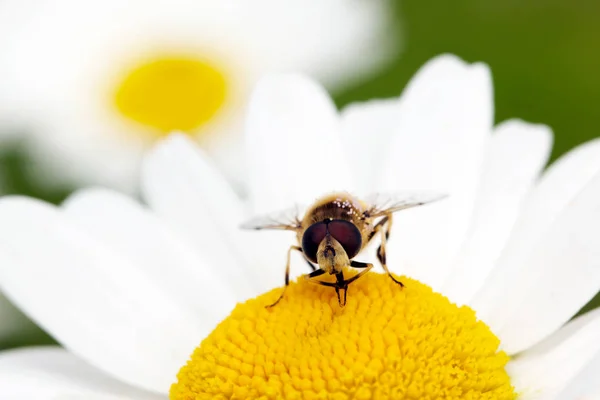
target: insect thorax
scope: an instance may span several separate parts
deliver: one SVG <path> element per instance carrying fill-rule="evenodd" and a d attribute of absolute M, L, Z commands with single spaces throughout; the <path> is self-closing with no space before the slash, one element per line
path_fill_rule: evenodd
<path fill-rule="evenodd" d="M 319 199 L 307 212 L 303 221 L 306 227 L 314 223 L 322 221 L 326 219 L 340 219 L 349 221 L 360 227 L 363 222 L 363 208 L 359 200 L 349 194 L 343 193 L 337 193 Z"/>

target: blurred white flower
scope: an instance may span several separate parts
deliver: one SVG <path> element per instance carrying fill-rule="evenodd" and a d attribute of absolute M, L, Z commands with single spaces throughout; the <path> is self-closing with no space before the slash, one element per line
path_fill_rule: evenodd
<path fill-rule="evenodd" d="M 500 340 L 501 348 L 513 356 L 506 368 L 520 399 L 568 400 L 594 394 L 600 369 L 600 309 L 566 323 L 600 288 L 600 141 L 591 141 L 565 155 L 542 174 L 553 141 L 548 127 L 512 120 L 493 128 L 492 84 L 486 65 L 469 65 L 447 55 L 431 61 L 416 75 L 400 98 L 352 105 L 339 114 L 323 89 L 299 76 L 277 76 L 262 81 L 251 101 L 247 129 L 250 206 L 237 196 L 206 154 L 180 135 L 161 141 L 145 158 L 142 173 L 142 192 L 148 208 L 122 194 L 101 188 L 79 191 L 59 207 L 24 197 L 11 197 L 0 200 L 0 288 L 68 350 L 41 348 L 10 352 L 0 356 L 0 397 L 14 395 L 43 399 L 55 396 L 127 396 L 134 399 L 164 399 L 177 371 L 194 348 L 237 303 L 282 283 L 285 252 L 293 237 L 277 232 L 240 232 L 237 225 L 249 215 L 310 200 L 330 190 L 343 189 L 359 192 L 384 190 L 439 189 L 451 194 L 449 200 L 397 214 L 388 249 L 390 268 L 425 282 L 460 304 L 470 305 Z M 307 266 L 294 263 L 296 274 Z"/>
<path fill-rule="evenodd" d="M 28 132 L 33 143 L 32 152 L 40 164 L 41 181 L 54 182 L 60 176 L 74 183 L 101 183 L 131 191 L 136 189 L 139 160 L 144 147 L 173 130 L 185 131 L 197 139 L 231 177 L 240 179 L 242 117 L 250 88 L 261 74 L 267 71 L 295 70 L 314 76 L 331 88 L 362 78 L 389 59 L 398 50 L 397 35 L 392 32 L 391 13 L 386 0 L 353 1 L 343 0 L 272 0 L 226 1 L 203 0 L 63 1 L 4 0 L 0 4 L 0 134 Z"/>

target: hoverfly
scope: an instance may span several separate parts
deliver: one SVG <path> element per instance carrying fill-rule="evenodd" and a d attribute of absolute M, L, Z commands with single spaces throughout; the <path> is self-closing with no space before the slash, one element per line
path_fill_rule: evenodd
<path fill-rule="evenodd" d="M 289 282 L 291 251 L 298 251 L 302 254 L 312 271 L 304 276 L 312 282 L 334 288 L 336 292 L 340 306 L 345 306 L 348 286 L 373 268 L 373 264 L 352 259 L 379 234 L 381 239 L 377 252 L 377 257 L 383 268 L 390 278 L 401 287 L 405 286 L 391 274 L 386 263 L 386 242 L 389 237 L 392 224 L 392 213 L 443 199 L 445 195 L 434 193 L 402 193 L 383 195 L 379 194 L 367 198 L 363 201 L 347 193 L 335 193 L 317 199 L 300 220 L 297 212 L 290 218 L 288 213 L 281 213 L 276 216 L 264 216 L 255 218 L 243 224 L 241 228 L 258 230 L 269 229 L 295 231 L 298 244 L 288 248 L 285 276 L 285 286 L 279 298 L 267 307 L 273 307 L 282 299 Z M 357 274 L 346 280 L 343 273 L 344 267 L 353 267 L 362 270 Z M 314 279 L 324 274 L 335 275 L 336 281 L 330 282 Z"/>

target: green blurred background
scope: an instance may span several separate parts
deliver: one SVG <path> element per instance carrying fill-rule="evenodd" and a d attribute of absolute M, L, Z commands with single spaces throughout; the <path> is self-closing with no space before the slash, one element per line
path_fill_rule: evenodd
<path fill-rule="evenodd" d="M 396 96 L 421 65 L 435 55 L 446 52 L 454 53 L 468 61 L 482 61 L 490 65 L 493 74 L 496 106 L 496 121 L 517 117 L 533 122 L 542 122 L 552 127 L 556 135 L 552 160 L 581 142 L 600 136 L 597 127 L 600 121 L 600 20 L 600 2 L 589 0 L 564 1 L 552 0 L 460 0 L 456 1 L 434 0 L 405 0 L 396 4 L 394 12 L 402 32 L 404 51 L 398 59 L 373 79 L 334 95 L 337 105 L 342 106 L 354 101 L 380 97 Z M 4 192 L 33 195 L 54 202 L 60 202 L 74 188 L 42 188 L 33 184 L 27 176 L 27 160 L 19 149 L 0 151 L 0 179 Z M 600 305 L 600 296 L 596 297 L 585 309 Z M 36 336 L 26 341 L 49 341 L 47 337 Z"/>
<path fill-rule="evenodd" d="M 394 96 L 425 61 L 437 54 L 448 52 L 456 54 L 468 61 L 482 61 L 490 65 L 493 74 L 496 106 L 496 121 L 517 117 L 533 122 L 542 122 L 551 126 L 555 133 L 553 159 L 580 143 L 600 135 L 597 128 L 600 117 L 600 2 L 581 0 L 572 1 L 544 0 L 525 1 L 509 0 L 468 0 L 450 1 L 428 0 L 406 0 L 396 6 L 396 16 L 404 28 L 405 46 L 402 56 L 382 74 L 368 83 L 341 94 L 337 98 L 340 105 L 359 99 L 365 99 L 376 96 Z"/>

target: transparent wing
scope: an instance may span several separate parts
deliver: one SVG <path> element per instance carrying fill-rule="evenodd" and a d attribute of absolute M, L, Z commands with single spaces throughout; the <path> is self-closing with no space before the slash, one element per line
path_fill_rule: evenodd
<path fill-rule="evenodd" d="M 270 214 L 255 217 L 245 222 L 241 226 L 242 229 L 257 230 L 267 229 L 274 230 L 284 230 L 297 231 L 300 227 L 301 222 L 299 218 L 300 212 L 300 206 L 295 206 L 295 207 Z"/>
<path fill-rule="evenodd" d="M 368 196 L 364 200 L 367 206 L 366 208 L 365 215 L 371 217 L 376 217 L 402 210 L 434 202 L 447 197 L 447 195 L 435 192 L 399 192 L 395 193 L 379 193 Z"/>

